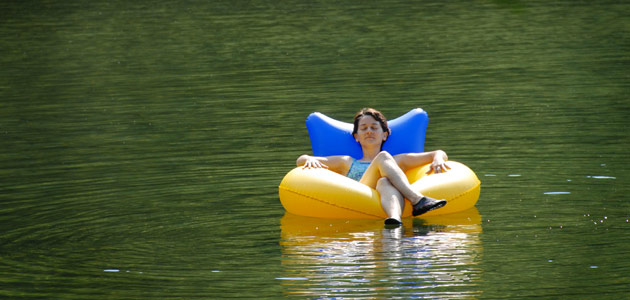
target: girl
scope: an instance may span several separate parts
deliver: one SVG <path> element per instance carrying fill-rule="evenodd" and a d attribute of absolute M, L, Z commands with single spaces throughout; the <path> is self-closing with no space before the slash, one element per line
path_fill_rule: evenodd
<path fill-rule="evenodd" d="M 372 108 L 364 108 L 357 113 L 354 118 L 354 126 L 352 134 L 356 141 L 361 145 L 363 157 L 357 160 L 349 156 L 333 156 L 321 157 L 302 155 L 297 159 L 296 164 L 305 168 L 326 168 L 356 180 L 377 190 L 381 198 L 381 204 L 388 217 L 385 221 L 386 225 L 398 226 L 402 224 L 401 218 L 405 198 L 409 200 L 413 207 L 413 215 L 416 216 L 444 206 L 446 201 L 431 198 L 413 190 L 405 175 L 406 171 L 418 166 L 431 163 L 430 171 L 437 173 L 446 172 L 449 168 L 446 163 L 448 158 L 445 152 L 441 150 L 419 153 L 404 153 L 393 156 L 382 150 L 382 146 L 391 132 L 387 124 L 387 120 L 381 112 Z"/>

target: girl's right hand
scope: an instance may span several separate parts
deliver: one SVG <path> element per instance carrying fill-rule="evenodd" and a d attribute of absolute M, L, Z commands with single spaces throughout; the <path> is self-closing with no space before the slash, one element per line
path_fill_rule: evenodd
<path fill-rule="evenodd" d="M 328 169 L 328 166 L 318 160 L 314 158 L 308 158 L 303 166 L 303 169 L 312 168 L 324 168 Z"/>

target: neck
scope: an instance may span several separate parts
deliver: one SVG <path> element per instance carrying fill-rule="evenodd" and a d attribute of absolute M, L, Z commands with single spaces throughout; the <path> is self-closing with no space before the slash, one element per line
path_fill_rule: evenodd
<path fill-rule="evenodd" d="M 377 147 L 368 147 L 362 146 L 363 156 L 362 161 L 372 161 L 378 154 L 381 150 L 380 145 Z"/>

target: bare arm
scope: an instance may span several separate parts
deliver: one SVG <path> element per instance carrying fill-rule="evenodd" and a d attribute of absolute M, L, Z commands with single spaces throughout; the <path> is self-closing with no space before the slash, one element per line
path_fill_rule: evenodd
<path fill-rule="evenodd" d="M 406 171 L 413 168 L 430 163 L 431 167 L 428 173 L 433 172 L 437 173 L 446 172 L 449 168 L 446 162 L 448 158 L 447 154 L 441 150 L 437 150 L 433 151 L 420 153 L 410 153 L 400 154 L 395 156 L 396 161 L 403 171 Z"/>
<path fill-rule="evenodd" d="M 341 174 L 345 174 L 348 170 L 353 159 L 349 156 L 331 156 L 325 157 L 305 155 L 307 154 L 299 156 L 296 162 L 297 167 L 302 166 L 305 168 L 327 168 L 333 171 Z"/>

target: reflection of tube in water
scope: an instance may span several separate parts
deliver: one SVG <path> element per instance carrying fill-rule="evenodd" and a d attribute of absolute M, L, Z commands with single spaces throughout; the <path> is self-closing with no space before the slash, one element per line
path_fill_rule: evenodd
<path fill-rule="evenodd" d="M 433 298 L 463 298 L 479 295 L 474 283 L 479 280 L 480 270 L 476 265 L 483 249 L 479 237 L 481 230 L 481 218 L 476 208 L 461 213 L 403 220 L 403 226 L 395 229 L 385 229 L 381 220 L 344 220 L 311 218 L 285 214 L 281 222 L 281 236 L 283 276 L 279 277 L 288 295 L 328 297 L 383 297 L 401 295 L 412 297 L 429 295 Z"/>

